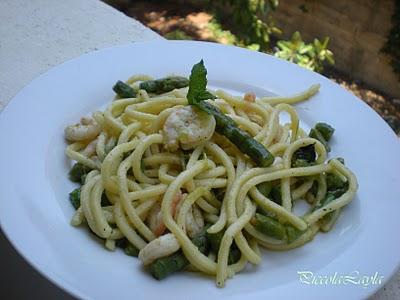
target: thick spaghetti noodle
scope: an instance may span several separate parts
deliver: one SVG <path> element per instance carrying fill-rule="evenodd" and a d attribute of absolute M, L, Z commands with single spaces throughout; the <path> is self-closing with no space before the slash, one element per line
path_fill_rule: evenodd
<path fill-rule="evenodd" d="M 104 111 L 94 113 L 92 118 L 83 118 L 80 124 L 67 127 L 66 136 L 70 143 L 65 151 L 68 157 L 77 162 L 70 174 L 76 180 L 82 179 L 82 187 L 70 195 L 77 209 L 72 221 L 75 226 L 86 223 L 92 232 L 105 241 L 105 246 L 112 251 L 121 242 L 129 249 L 137 249 L 144 264 L 149 265 L 155 278 L 163 278 L 169 273 L 186 267 L 215 276 L 218 286 L 223 286 L 226 280 L 244 268 L 247 263 L 258 264 L 262 261 L 259 246 L 274 250 L 288 250 L 306 244 L 320 231 L 329 231 L 338 217 L 341 209 L 353 199 L 357 189 L 356 178 L 340 159 L 327 160 L 327 143 L 333 131 L 328 125 L 319 123 L 309 137 L 299 126 L 299 119 L 292 104 L 308 99 L 318 92 L 319 86 L 315 85 L 304 93 L 291 97 L 257 98 L 250 93 L 240 96 L 233 96 L 222 90 L 208 92 L 215 100 L 206 102 L 233 122 L 251 145 L 256 142 L 272 157 L 271 165 L 258 168 L 256 161 L 220 132 L 224 132 L 217 118 L 188 103 L 187 79 L 175 77 L 153 81 L 149 76 L 133 76 L 124 83 L 118 82 L 115 89 L 119 95 Z M 311 206 L 305 216 L 297 216 L 292 209 L 301 198 Z M 283 111 L 289 114 L 290 122 L 281 125 L 278 117 Z"/>

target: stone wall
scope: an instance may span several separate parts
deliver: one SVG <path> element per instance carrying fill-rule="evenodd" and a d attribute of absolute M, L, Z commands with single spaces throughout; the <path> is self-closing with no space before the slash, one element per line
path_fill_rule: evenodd
<path fill-rule="evenodd" d="M 400 82 L 397 75 L 392 71 L 389 58 L 380 51 L 386 40 L 387 35 L 391 27 L 391 17 L 394 10 L 394 0 L 288 0 L 281 0 L 278 8 L 274 15 L 275 22 L 285 33 L 284 37 L 289 38 L 294 31 L 299 30 L 302 34 L 304 40 L 310 42 L 313 37 L 322 38 L 327 35 L 331 38 L 330 49 L 334 51 L 337 69 L 365 82 L 374 87 L 396 97 L 400 97 Z"/>

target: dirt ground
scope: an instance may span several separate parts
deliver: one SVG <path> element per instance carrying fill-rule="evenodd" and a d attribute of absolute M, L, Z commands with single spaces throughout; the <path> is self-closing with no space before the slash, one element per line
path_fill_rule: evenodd
<path fill-rule="evenodd" d="M 109 0 L 108 3 L 128 15 L 138 20 L 164 37 L 171 39 L 187 39 L 220 42 L 218 43 L 229 44 L 229 35 L 223 33 L 212 31 L 208 25 L 212 19 L 212 15 L 205 11 L 200 7 L 196 7 L 185 5 L 180 5 L 176 2 L 162 1 L 140 1 L 118 0 Z M 382 116 L 400 137 L 400 99 L 395 99 L 381 91 L 376 91 L 354 78 L 330 68 L 324 72 L 324 75 L 353 93 L 355 95 L 363 100 Z"/>

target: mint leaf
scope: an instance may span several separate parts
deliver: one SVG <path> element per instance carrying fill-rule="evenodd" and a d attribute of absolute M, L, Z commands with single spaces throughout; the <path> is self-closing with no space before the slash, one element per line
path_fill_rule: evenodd
<path fill-rule="evenodd" d="M 192 67 L 191 74 L 189 80 L 189 88 L 187 96 L 188 102 L 190 104 L 195 104 L 201 101 L 209 99 L 215 99 L 215 96 L 206 90 L 207 84 L 207 71 L 204 65 L 203 59 Z"/>

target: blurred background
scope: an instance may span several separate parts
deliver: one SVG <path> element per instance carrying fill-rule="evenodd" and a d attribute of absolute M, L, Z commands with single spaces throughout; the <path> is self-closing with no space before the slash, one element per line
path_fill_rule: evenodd
<path fill-rule="evenodd" d="M 320 73 L 341 85 L 366 102 L 386 120 L 396 133 L 400 137 L 400 0 L 293 0 L 289 1 L 265 0 L 152 0 L 145 1 L 129 0 L 106 0 L 104 1 L 127 15 L 136 19 L 166 38 L 176 40 L 196 40 L 209 41 L 243 47 L 256 51 L 261 51 L 298 64 L 304 67 Z"/>

